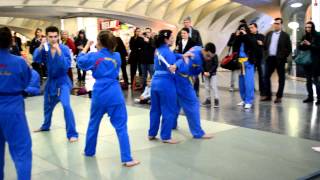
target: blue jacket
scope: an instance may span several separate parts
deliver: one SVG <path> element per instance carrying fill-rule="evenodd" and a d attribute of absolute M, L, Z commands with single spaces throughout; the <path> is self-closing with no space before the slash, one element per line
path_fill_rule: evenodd
<path fill-rule="evenodd" d="M 0 49 L 0 107 L 0 113 L 8 114 L 15 113 L 24 113 L 24 106 L 22 94 L 23 90 L 27 87 L 30 81 L 31 77 L 31 71 L 26 63 L 23 58 L 10 54 L 9 49 Z"/>
<path fill-rule="evenodd" d="M 58 89 L 62 87 L 63 86 L 68 86 L 71 90 L 72 86 L 71 81 L 69 77 L 68 76 L 67 72 L 71 64 L 71 58 L 70 49 L 66 46 L 62 44 L 59 44 L 61 51 L 61 56 L 60 56 L 56 53 L 52 58 L 50 51 L 50 44 L 49 47 L 49 51 L 47 52 L 44 48 L 40 51 L 38 47 L 34 52 L 33 55 L 33 60 L 38 63 L 42 63 L 46 64 L 48 71 L 48 78 L 45 90 L 51 96 L 57 95 L 58 93 Z"/>
<path fill-rule="evenodd" d="M 92 98 L 92 102 L 107 106 L 111 106 L 125 103 L 121 88 L 118 80 L 117 80 L 121 66 L 121 58 L 119 52 L 111 52 L 106 48 L 104 48 L 99 51 L 86 54 L 80 53 L 77 58 L 77 63 L 79 68 L 86 71 L 91 70 L 93 76 L 96 80 L 95 85 L 94 83 Z"/>
<path fill-rule="evenodd" d="M 25 92 L 26 92 L 31 95 L 39 95 L 40 93 L 40 77 L 38 73 L 38 72 L 33 69 L 32 70 L 32 77 L 28 86 L 25 90 Z"/>

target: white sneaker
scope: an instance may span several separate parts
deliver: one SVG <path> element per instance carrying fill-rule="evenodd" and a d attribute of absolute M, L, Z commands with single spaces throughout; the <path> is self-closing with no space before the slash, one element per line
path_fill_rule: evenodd
<path fill-rule="evenodd" d="M 312 147 L 313 150 L 317 152 L 320 152 L 320 147 Z"/>
<path fill-rule="evenodd" d="M 238 106 L 244 106 L 245 104 L 242 100 L 241 102 L 236 105 Z"/>
<path fill-rule="evenodd" d="M 251 109 L 252 105 L 253 104 L 245 104 L 244 108 L 247 109 Z"/>

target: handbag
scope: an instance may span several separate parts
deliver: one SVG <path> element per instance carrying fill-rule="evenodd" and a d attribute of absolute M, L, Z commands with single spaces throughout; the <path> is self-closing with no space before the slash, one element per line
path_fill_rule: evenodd
<path fill-rule="evenodd" d="M 232 49 L 229 49 L 228 55 L 224 57 L 221 61 L 220 66 L 225 69 L 232 70 L 230 71 L 236 70 L 240 68 L 240 65 L 238 59 L 238 52 L 234 52 L 230 54 L 230 50 Z"/>
<path fill-rule="evenodd" d="M 312 62 L 311 54 L 310 50 L 305 50 L 307 51 L 299 51 L 299 52 L 295 58 L 295 60 L 294 58 L 296 64 L 301 65 L 310 65 Z"/>

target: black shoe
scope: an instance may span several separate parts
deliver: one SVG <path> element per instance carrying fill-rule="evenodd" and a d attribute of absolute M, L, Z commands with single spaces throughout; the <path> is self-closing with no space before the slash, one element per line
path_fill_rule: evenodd
<path fill-rule="evenodd" d="M 283 102 L 282 101 L 282 99 L 277 97 L 274 102 L 275 104 Z"/>
<path fill-rule="evenodd" d="M 261 96 L 260 102 L 261 101 L 271 101 L 272 100 L 270 96 Z"/>
<path fill-rule="evenodd" d="M 303 100 L 303 103 L 311 103 L 315 100 L 313 98 L 309 97 L 307 99 Z"/>
<path fill-rule="evenodd" d="M 320 105 L 320 100 L 317 100 L 318 101 L 314 104 L 319 105 Z"/>
<path fill-rule="evenodd" d="M 202 104 L 203 106 L 207 106 L 211 105 L 211 101 L 208 99 L 206 99 Z"/>
<path fill-rule="evenodd" d="M 218 108 L 219 106 L 219 99 L 215 99 L 214 102 L 214 108 Z"/>

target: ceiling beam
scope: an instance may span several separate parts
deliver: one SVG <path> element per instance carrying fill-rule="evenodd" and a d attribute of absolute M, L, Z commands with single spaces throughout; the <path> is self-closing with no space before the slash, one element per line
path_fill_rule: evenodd
<path fill-rule="evenodd" d="M 79 5 L 80 6 L 81 6 L 88 2 L 88 0 L 80 0 Z"/>
<path fill-rule="evenodd" d="M 30 0 L 24 0 L 23 3 L 24 4 L 28 4 Z"/>
<path fill-rule="evenodd" d="M 103 4 L 103 8 L 106 8 L 112 5 L 116 0 L 105 0 Z"/>
<path fill-rule="evenodd" d="M 53 0 L 52 3 L 53 4 L 57 4 L 60 0 Z"/>
<path fill-rule="evenodd" d="M 145 0 L 129 0 L 129 2 L 127 4 L 126 11 L 130 11 L 136 7 L 137 6 Z"/>

